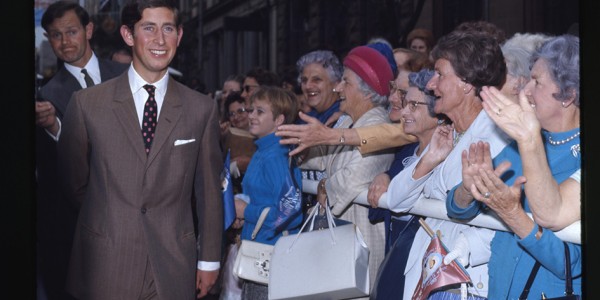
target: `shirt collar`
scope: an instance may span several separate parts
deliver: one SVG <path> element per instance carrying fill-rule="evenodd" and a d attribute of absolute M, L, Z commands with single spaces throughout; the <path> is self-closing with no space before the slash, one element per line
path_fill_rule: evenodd
<path fill-rule="evenodd" d="M 64 68 L 72 74 L 77 78 L 81 75 L 81 71 L 84 67 L 90 76 L 94 79 L 95 82 L 100 82 L 101 80 L 100 76 L 99 63 L 98 58 L 93 51 L 91 57 L 83 68 L 72 65 L 68 63 L 64 63 Z"/>
<path fill-rule="evenodd" d="M 128 77 L 132 94 L 134 94 L 144 87 L 143 86 L 147 84 L 153 84 L 156 88 L 155 92 L 158 98 L 159 94 L 164 96 L 166 94 L 167 84 L 168 86 L 169 73 L 165 71 L 165 75 L 159 80 L 157 82 L 151 83 L 146 82 L 135 70 L 133 67 L 133 64 L 131 64 L 128 71 Z"/>

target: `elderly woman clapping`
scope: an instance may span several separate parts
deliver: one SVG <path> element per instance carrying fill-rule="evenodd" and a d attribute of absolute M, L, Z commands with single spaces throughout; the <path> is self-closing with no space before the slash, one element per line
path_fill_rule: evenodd
<path fill-rule="evenodd" d="M 490 116 L 517 140 L 490 161 L 485 142 L 473 145 L 463 155 L 462 183 L 453 188 L 449 194 L 447 206 L 449 217 L 469 219 L 482 212 L 485 207 L 492 208 L 510 228 L 512 232 L 497 231 L 491 245 L 491 256 L 489 264 L 490 284 L 489 297 L 495 299 L 516 299 L 521 293 L 535 263 L 541 265 L 529 292 L 535 296 L 543 294 L 550 298 L 565 295 L 565 255 L 563 242 L 541 224 L 551 222 L 550 217 L 557 212 L 548 210 L 548 204 L 541 195 L 544 191 L 545 185 L 534 186 L 521 193 L 520 184 L 524 182 L 523 171 L 529 169 L 534 161 L 530 151 L 545 151 L 549 171 L 557 184 L 567 180 L 581 165 L 580 145 L 579 50 L 579 38 L 569 35 L 563 35 L 547 41 L 534 54 L 530 80 L 520 95 L 521 109 L 492 88 L 483 90 L 484 107 Z M 570 270 L 573 277 L 573 289 L 577 295 L 581 293 L 581 245 L 567 243 L 570 253 Z M 510 126 L 503 118 L 520 118 L 522 124 L 518 127 Z M 542 149 L 527 149 L 540 141 L 544 141 Z M 535 221 L 530 219 L 524 212 L 534 212 Z M 547 163 L 538 161 L 538 166 L 542 167 Z M 541 168 L 536 172 L 544 172 L 548 169 Z M 495 175 L 491 164 L 497 167 Z M 532 121 L 533 114 L 539 122 Z M 512 165 L 503 164 L 508 160 Z"/>

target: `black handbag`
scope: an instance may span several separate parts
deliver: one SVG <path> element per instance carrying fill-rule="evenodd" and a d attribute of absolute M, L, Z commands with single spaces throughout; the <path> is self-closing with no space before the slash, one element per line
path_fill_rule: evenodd
<path fill-rule="evenodd" d="M 578 295 L 575 295 L 573 291 L 572 284 L 571 268 L 570 257 L 570 253 L 569 248 L 567 244 L 563 242 L 565 250 L 565 269 L 566 273 L 565 288 L 565 296 L 549 298 L 544 297 L 540 299 L 555 300 L 579 300 L 582 298 Z M 541 265 L 538 261 L 536 261 L 524 288 L 518 300 L 527 300 L 530 288 L 534 280 Z"/>

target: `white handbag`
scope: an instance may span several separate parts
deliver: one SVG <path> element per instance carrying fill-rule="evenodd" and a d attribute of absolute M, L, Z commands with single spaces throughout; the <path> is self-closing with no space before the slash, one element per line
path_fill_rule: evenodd
<path fill-rule="evenodd" d="M 326 208 L 327 219 L 329 228 L 320 230 L 312 230 L 320 204 L 317 204 L 310 213 L 298 234 L 281 237 L 276 243 L 271 256 L 271 264 L 268 293 L 270 299 L 341 299 L 363 297 L 369 295 L 369 269 L 368 264 L 369 250 L 358 228 L 354 223 L 336 226 L 330 210 Z M 310 221 L 311 225 L 310 231 L 301 232 Z"/>
<path fill-rule="evenodd" d="M 236 257 L 233 269 L 234 274 L 238 277 L 247 280 L 262 284 L 267 285 L 269 281 L 269 272 L 271 256 L 274 246 L 253 241 L 261 227 L 271 207 L 266 207 L 263 210 L 252 233 L 251 240 L 242 240 L 238 253 Z"/>

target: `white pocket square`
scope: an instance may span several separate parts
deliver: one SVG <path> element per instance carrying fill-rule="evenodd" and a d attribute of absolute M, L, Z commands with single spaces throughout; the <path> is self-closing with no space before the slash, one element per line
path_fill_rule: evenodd
<path fill-rule="evenodd" d="M 187 144 L 193 142 L 195 142 L 195 139 L 190 139 L 188 140 L 177 140 L 174 142 L 174 146 L 177 146 Z"/>

